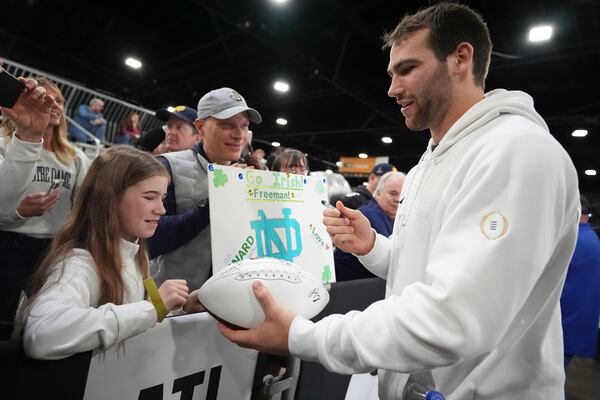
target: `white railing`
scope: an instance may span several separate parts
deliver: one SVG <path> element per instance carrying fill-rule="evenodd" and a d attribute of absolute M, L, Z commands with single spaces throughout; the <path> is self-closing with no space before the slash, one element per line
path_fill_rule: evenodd
<path fill-rule="evenodd" d="M 105 105 L 102 112 L 105 120 L 107 120 L 107 126 L 106 139 L 109 145 L 113 143 L 118 130 L 118 126 L 122 119 L 130 113 L 134 111 L 140 114 L 140 121 L 143 131 L 147 131 L 153 128 L 160 126 L 162 122 L 154 118 L 155 112 L 151 110 L 132 104 L 112 96 L 91 89 L 62 77 L 6 59 L 0 55 L 0 57 L 4 62 L 3 68 L 15 76 L 44 76 L 54 81 L 61 90 L 66 101 L 65 110 L 69 123 L 73 124 L 73 118 L 78 107 L 82 104 L 88 104 L 91 99 L 98 98 L 104 101 Z"/>

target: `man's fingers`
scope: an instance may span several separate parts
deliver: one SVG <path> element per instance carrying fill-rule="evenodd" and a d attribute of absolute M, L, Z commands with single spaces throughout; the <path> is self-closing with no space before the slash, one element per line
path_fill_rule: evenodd
<path fill-rule="evenodd" d="M 326 225 L 326 229 L 329 235 L 332 236 L 343 234 L 347 234 L 350 235 L 354 234 L 354 227 L 353 227 L 349 225 L 336 226 L 330 225 Z"/>
<path fill-rule="evenodd" d="M 252 330 L 240 329 L 233 329 L 229 327 L 225 324 L 218 322 L 217 327 L 221 334 L 227 338 L 227 339 L 241 347 L 245 348 L 256 349 L 260 351 L 257 347 L 256 339 L 257 335 L 256 331 Z"/>
<path fill-rule="evenodd" d="M 341 214 L 348 218 L 352 220 L 355 219 L 362 217 L 363 215 L 360 211 L 350 208 L 346 207 L 342 202 L 338 200 L 335 205 L 337 209 L 341 212 Z"/>
<path fill-rule="evenodd" d="M 240 335 L 244 333 L 246 331 L 243 331 L 235 330 L 220 322 L 217 322 L 217 327 L 220 332 L 224 336 L 229 340 L 235 343 L 238 343 L 241 339 Z"/>
<path fill-rule="evenodd" d="M 348 218 L 344 218 L 327 216 L 324 215 L 324 217 L 322 221 L 325 226 L 345 226 L 350 224 L 350 222 Z"/>
<path fill-rule="evenodd" d="M 252 287 L 254 294 L 265 314 L 267 316 L 275 305 L 276 304 L 271 294 L 267 288 L 262 281 L 258 280 L 253 282 Z"/>

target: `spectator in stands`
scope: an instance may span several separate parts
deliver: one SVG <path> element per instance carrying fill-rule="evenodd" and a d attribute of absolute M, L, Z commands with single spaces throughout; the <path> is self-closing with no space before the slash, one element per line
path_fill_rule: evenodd
<path fill-rule="evenodd" d="M 261 162 L 256 151 L 253 149 L 252 142 L 252 131 L 248 131 L 248 137 L 247 142 L 242 151 L 240 159 L 236 163 L 239 167 L 244 168 L 251 168 L 259 170 L 266 170 L 266 167 Z"/>
<path fill-rule="evenodd" d="M 378 184 L 380 178 L 386 173 L 392 171 L 397 171 L 393 165 L 386 163 L 382 163 L 375 166 L 371 171 L 368 177 L 367 185 L 358 186 L 353 192 L 347 194 L 342 200 L 344 206 L 355 209 L 357 209 L 369 201 L 373 199 L 373 194 Z"/>
<path fill-rule="evenodd" d="M 408 173 L 392 236 L 387 238 L 374 232 L 366 217 L 338 202 L 335 209 L 325 208 L 323 221 L 338 248 L 361 256 L 361 262 L 378 276 L 386 278 L 386 298 L 369 306 L 362 312 L 352 311 L 344 315 L 330 315 L 314 323 L 279 306 L 260 279 L 253 283 L 254 293 L 265 311 L 265 322 L 250 330 L 234 330 L 219 322 L 218 327 L 226 337 L 243 346 L 319 362 L 334 372 L 349 374 L 378 370 L 380 399 L 425 398 L 417 388 L 436 389 L 450 399 L 564 399 L 564 377 L 559 299 L 567 267 L 575 248 L 579 203 L 577 173 L 566 151 L 557 143 L 526 93 L 499 89 L 485 93 L 484 86 L 492 49 L 488 28 L 480 15 L 465 5 L 442 2 L 404 17 L 393 32 L 384 36 L 391 57 L 387 71 L 391 79 L 388 95 L 396 100 L 408 128 L 417 131 L 428 129 L 432 137 L 418 164 Z"/>
<path fill-rule="evenodd" d="M 158 154 L 162 153 L 157 150 L 162 143 L 163 145 L 166 132 L 166 125 L 164 125 L 159 127 L 153 128 L 149 130 L 143 134 L 138 138 L 130 142 L 131 145 L 149 153 Z"/>
<path fill-rule="evenodd" d="M 589 223 L 591 208 L 587 198 L 581 195 L 581 214 L 579 222 L 579 231 L 575 251 L 569 265 L 560 303 L 561 307 L 564 344 L 565 364 L 565 370 L 574 356 L 594 358 L 597 354 L 598 332 L 598 325 L 600 313 L 600 240 Z"/>
<path fill-rule="evenodd" d="M 262 119 L 257 111 L 248 107 L 243 97 L 231 88 L 220 88 L 207 93 L 199 101 L 195 126 L 202 141 L 188 150 L 162 154 L 159 158 L 171 173 L 172 179 L 165 202 L 166 214 L 160 221 L 156 233 L 149 241 L 153 273 L 159 282 L 169 278 L 185 278 L 191 289 L 199 288 L 211 274 L 210 230 L 209 225 L 207 169 L 208 163 L 230 165 L 238 160 L 245 145 L 248 141 L 249 122 L 260 123 Z"/>
<path fill-rule="evenodd" d="M 101 142 L 105 142 L 106 134 L 107 122 L 101 112 L 104 107 L 104 102 L 98 98 L 93 98 L 89 103 L 89 105 L 81 104 L 77 109 L 74 121 L 86 130 L 98 138 Z M 73 124 L 69 124 L 69 134 L 75 141 L 88 142 L 89 140 L 88 136 L 78 127 Z"/>
<path fill-rule="evenodd" d="M 142 135 L 142 129 L 139 121 L 141 116 L 136 112 L 131 112 L 120 122 L 115 142 L 118 144 L 128 144 Z"/>
<path fill-rule="evenodd" d="M 195 126 L 196 112 L 193 108 L 181 105 L 174 107 L 173 112 L 166 109 L 159 110 L 156 114 L 156 118 L 166 122 L 166 133 L 164 141 L 152 152 L 156 154 L 186 150 L 190 149 L 199 142 L 201 138 Z"/>
<path fill-rule="evenodd" d="M 258 163 L 263 167 L 260 169 L 266 169 L 266 163 L 267 161 L 265 157 L 266 153 L 265 152 L 262 148 L 257 148 L 254 153 L 258 161 Z"/>
<path fill-rule="evenodd" d="M 0 126 L 0 214 L 0 314 L 0 338 L 6 339 L 12 329 L 16 307 L 21 290 L 27 278 L 41 260 L 52 238 L 66 219 L 71 209 L 76 191 L 81 185 L 89 165 L 89 160 L 80 149 L 74 147 L 67 141 L 67 127 L 64 112 L 64 98 L 59 88 L 45 77 L 37 80 L 24 79 L 27 89 L 12 109 L 2 109 L 5 118 Z M 48 191 L 55 179 L 60 179 L 60 185 L 53 190 Z M 37 100 L 33 95 L 41 95 Z"/>
<path fill-rule="evenodd" d="M 304 153 L 296 149 L 287 148 L 277 156 L 273 163 L 272 168 L 273 171 L 277 171 L 294 174 L 303 175 L 307 175 L 309 171 L 309 166 L 308 161 Z"/>
<path fill-rule="evenodd" d="M 188 288 L 184 279 L 170 280 L 163 283 L 156 293 L 156 287 L 143 281 L 150 276 L 144 239 L 154 234 L 160 216 L 166 212 L 162 203 L 169 180 L 169 173 L 152 155 L 128 146 L 113 146 L 102 153 L 94 160 L 82 185 L 70 217 L 54 238 L 49 253 L 34 274 L 26 290 L 26 300 L 19 311 L 18 322 L 23 324 L 24 349 L 28 356 L 41 359 L 58 359 L 97 348 L 105 349 L 151 327 L 164 318 L 166 312 L 191 305 L 193 299 L 188 302 Z M 145 286 L 152 301 L 146 300 Z"/>
<path fill-rule="evenodd" d="M 358 209 L 369 221 L 371 225 L 376 232 L 386 237 L 390 236 L 392 232 L 394 221 L 399 204 L 401 191 L 405 177 L 405 173 L 390 171 L 385 174 L 380 178 L 376 189 L 374 193 L 374 199 L 370 200 Z M 366 269 L 355 255 L 347 253 L 336 247 L 334 254 L 336 277 L 336 281 L 344 281 L 356 279 L 376 277 L 373 273 Z"/>
<path fill-rule="evenodd" d="M 273 164 L 275 160 L 286 148 L 282 146 L 278 146 L 273 149 L 269 154 L 265 165 L 268 170 L 273 170 Z"/>

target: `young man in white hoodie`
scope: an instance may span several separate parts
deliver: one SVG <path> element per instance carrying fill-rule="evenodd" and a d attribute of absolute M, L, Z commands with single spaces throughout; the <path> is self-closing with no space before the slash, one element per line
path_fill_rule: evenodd
<path fill-rule="evenodd" d="M 389 96 L 395 98 L 410 130 L 431 130 L 431 140 L 422 158 L 407 176 L 392 235 L 388 238 L 374 233 L 365 217 L 337 202 L 337 210 L 324 210 L 324 222 L 337 247 L 357 255 L 368 269 L 388 281 L 386 299 L 375 303 L 362 312 L 333 315 L 314 323 L 281 308 L 259 282 L 253 288 L 266 313 L 266 321 L 254 329 L 236 332 L 220 324 L 222 333 L 238 344 L 268 352 L 286 353 L 323 364 L 326 368 L 341 373 L 359 373 L 378 369 L 380 399 L 410 398 L 405 391 L 413 382 L 440 391 L 449 399 L 563 399 L 564 376 L 559 300 L 566 270 L 576 242 L 579 200 L 576 172 L 568 155 L 549 132 L 544 120 L 534 111 L 532 98 L 523 92 L 499 90 L 483 92 L 491 51 L 489 32 L 480 15 L 463 5 L 441 3 L 404 18 L 385 39 L 391 55 L 388 70 L 391 80 Z"/>

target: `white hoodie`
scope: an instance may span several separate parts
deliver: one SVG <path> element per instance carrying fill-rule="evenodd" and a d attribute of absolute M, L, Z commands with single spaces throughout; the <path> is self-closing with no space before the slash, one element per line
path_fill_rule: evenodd
<path fill-rule="evenodd" d="M 564 395 L 563 351 L 559 299 L 567 267 L 576 242 L 579 203 L 577 175 L 569 156 L 550 134 L 542 118 L 534 111 L 532 98 L 523 92 L 494 90 L 470 109 L 452 126 L 433 152 L 431 145 L 407 177 L 392 236 L 388 239 L 378 234 L 373 250 L 360 260 L 375 274 L 387 280 L 386 299 L 373 304 L 364 311 L 330 316 L 315 324 L 296 316 L 290 331 L 289 344 L 291 353 L 302 358 L 321 362 L 328 369 L 342 373 L 365 372 L 379 367 L 379 396 L 383 399 L 400 399 L 409 373 L 410 379 L 436 388 L 450 399 L 562 399 Z"/>
<path fill-rule="evenodd" d="M 71 202 L 72 192 L 80 187 L 91 162 L 80 149 L 76 148 L 76 155 L 81 161 L 78 169 L 73 159 L 67 166 L 60 162 L 53 153 L 42 148 L 42 142 L 34 143 L 22 141 L 13 134 L 11 141 L 8 136 L 0 138 L 0 230 L 14 232 L 38 238 L 51 238 L 66 220 L 72 206 Z M 21 200 L 27 195 L 37 192 L 47 192 L 52 180 L 58 178 L 63 179 L 63 184 L 58 188 L 60 197 L 56 204 L 42 216 L 24 217 L 20 216 L 16 210 Z"/>

